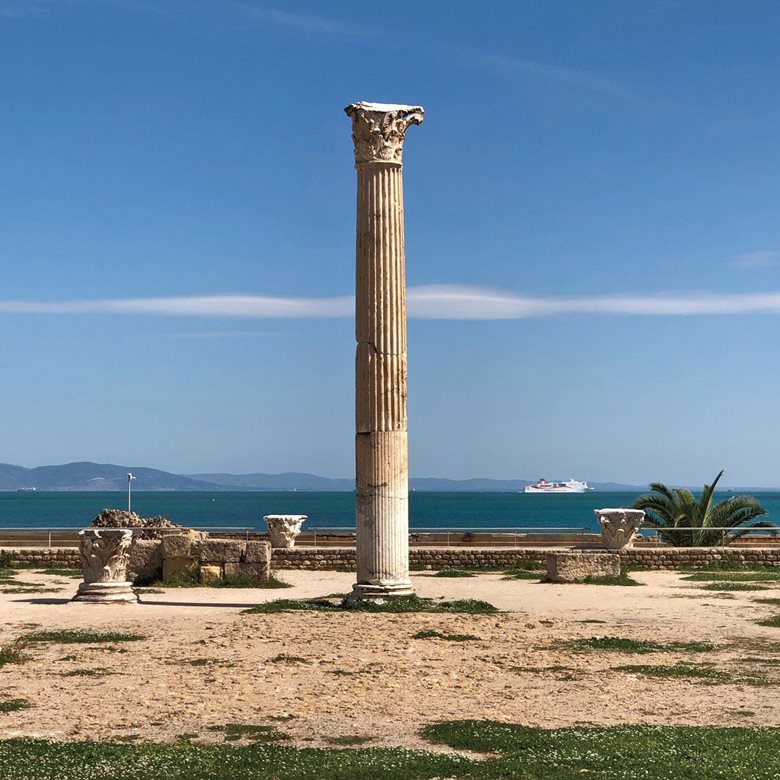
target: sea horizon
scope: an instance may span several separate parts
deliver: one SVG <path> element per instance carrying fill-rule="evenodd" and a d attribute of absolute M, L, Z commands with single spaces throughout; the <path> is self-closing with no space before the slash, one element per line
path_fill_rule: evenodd
<path fill-rule="evenodd" d="M 599 531 L 593 509 L 631 506 L 639 491 L 593 491 L 575 494 L 527 494 L 520 492 L 440 492 L 414 491 L 409 494 L 410 529 L 462 529 L 475 530 L 492 528 L 552 530 L 565 528 Z M 144 517 L 163 515 L 176 524 L 213 528 L 228 527 L 265 531 L 263 516 L 269 514 L 301 514 L 309 516 L 303 529 L 328 528 L 355 529 L 354 491 L 235 491 L 213 492 L 176 491 L 132 491 L 132 510 Z M 127 493 L 119 491 L 62 491 L 0 492 L 0 529 L 71 528 L 87 527 L 100 511 L 107 508 L 127 509 Z M 780 522 L 780 491 L 760 491 L 752 493 L 768 511 L 767 519 Z M 730 495 L 732 490 L 722 490 L 717 495 Z"/>

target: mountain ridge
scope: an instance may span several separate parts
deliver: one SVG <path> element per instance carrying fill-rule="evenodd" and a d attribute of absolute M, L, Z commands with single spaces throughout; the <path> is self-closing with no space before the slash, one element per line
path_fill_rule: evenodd
<path fill-rule="evenodd" d="M 279 474 L 253 473 L 240 474 L 218 473 L 178 474 L 148 467 L 96 463 L 88 461 L 78 461 L 71 463 L 27 468 L 11 464 L 0 463 L 0 491 L 15 491 L 33 487 L 41 491 L 123 491 L 127 489 L 127 472 L 134 474 L 133 489 L 139 491 L 200 491 L 204 492 L 245 491 L 270 492 L 296 491 L 315 492 L 348 492 L 354 490 L 354 478 L 328 478 L 304 472 L 284 472 Z M 409 489 L 424 492 L 519 492 L 532 480 L 502 480 L 487 478 L 454 479 L 430 477 L 412 477 Z M 646 491 L 649 485 L 634 485 L 612 482 L 592 482 L 591 487 L 600 492 L 615 492 Z M 727 491 L 775 492 L 779 488 L 757 487 L 729 487 Z"/>

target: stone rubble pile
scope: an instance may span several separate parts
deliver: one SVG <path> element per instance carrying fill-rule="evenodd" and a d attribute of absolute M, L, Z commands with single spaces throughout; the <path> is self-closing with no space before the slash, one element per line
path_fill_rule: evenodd
<path fill-rule="evenodd" d="M 116 509 L 103 509 L 91 522 L 91 528 L 141 528 L 145 529 L 136 536 L 140 539 L 160 539 L 159 529 L 176 528 L 183 527 L 162 516 L 156 516 L 149 518 L 144 518 L 131 511 Z"/>

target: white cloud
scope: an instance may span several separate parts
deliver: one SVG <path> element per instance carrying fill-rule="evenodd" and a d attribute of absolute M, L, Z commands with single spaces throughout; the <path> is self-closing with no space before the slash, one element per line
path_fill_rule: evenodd
<path fill-rule="evenodd" d="M 408 295 L 409 316 L 419 319 L 456 320 L 506 320 L 581 314 L 640 316 L 685 316 L 759 314 L 780 314 L 780 292 L 748 293 L 685 293 L 675 292 L 646 295 L 631 294 L 604 296 L 562 297 L 538 297 L 485 288 L 450 285 L 434 285 L 410 288 Z M 242 319 L 327 319 L 352 317 L 355 300 L 350 296 L 311 298 L 232 294 L 223 295 L 57 301 L 0 301 L 0 314 L 40 314 L 136 315 L 172 317 Z"/>
<path fill-rule="evenodd" d="M 762 250 L 738 255 L 735 262 L 739 267 L 746 268 L 763 268 L 776 266 L 780 265 L 780 250 Z"/>
<path fill-rule="evenodd" d="M 289 30 L 293 32 L 338 37 L 373 37 L 380 34 L 379 30 L 343 21 L 338 19 L 311 14 L 300 13 L 260 6 L 245 0 L 221 0 L 218 6 L 221 12 L 232 10 L 249 24 L 272 26 Z"/>
<path fill-rule="evenodd" d="M 629 99 L 633 95 L 628 88 L 621 84 L 601 76 L 585 68 L 577 68 L 548 64 L 532 60 L 504 56 L 471 49 L 457 48 L 459 56 L 468 58 L 474 63 L 492 67 L 508 73 L 535 77 L 550 81 L 555 81 L 570 87 Z"/>
<path fill-rule="evenodd" d="M 472 319 L 477 320 L 520 319 L 571 314 L 600 314 L 654 316 L 681 316 L 765 313 L 780 313 L 780 293 L 732 294 L 708 293 L 662 293 L 650 295 L 626 295 L 574 297 L 532 297 L 504 291 L 481 288 L 442 285 L 415 288 L 409 291 L 409 315 L 425 319 Z"/>

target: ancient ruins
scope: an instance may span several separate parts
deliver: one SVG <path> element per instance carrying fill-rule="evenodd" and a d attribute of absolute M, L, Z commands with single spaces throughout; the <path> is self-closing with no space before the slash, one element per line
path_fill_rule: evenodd
<path fill-rule="evenodd" d="M 407 128 L 424 120 L 422 107 L 356 102 L 344 109 L 351 119 L 357 177 L 356 278 L 356 478 L 357 574 L 354 590 L 356 597 L 377 599 L 412 594 L 408 560 L 408 484 L 406 300 L 402 166 L 403 144 Z"/>

